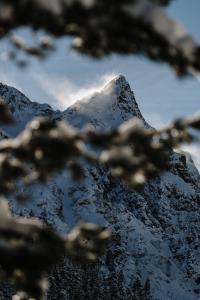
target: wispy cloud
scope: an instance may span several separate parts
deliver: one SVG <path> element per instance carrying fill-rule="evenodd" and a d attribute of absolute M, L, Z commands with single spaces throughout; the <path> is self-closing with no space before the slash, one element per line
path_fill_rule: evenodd
<path fill-rule="evenodd" d="M 113 73 L 109 73 L 102 76 L 97 79 L 95 79 L 87 85 L 79 86 L 73 83 L 66 77 L 61 77 L 51 76 L 47 74 L 41 73 L 39 74 L 33 73 L 34 80 L 38 82 L 43 90 L 50 95 L 50 98 L 54 98 L 56 102 L 51 103 L 54 108 L 58 108 L 63 110 L 70 106 L 78 100 L 90 95 L 102 89 L 105 84 L 118 74 Z"/>

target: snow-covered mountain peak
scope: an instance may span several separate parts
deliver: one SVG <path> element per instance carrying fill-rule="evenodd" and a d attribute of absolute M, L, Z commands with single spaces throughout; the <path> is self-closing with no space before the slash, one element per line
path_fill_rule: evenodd
<path fill-rule="evenodd" d="M 135 117 L 139 118 L 143 120 L 145 126 L 149 126 L 144 119 L 139 109 L 133 92 L 131 89 L 129 84 L 126 79 L 123 75 L 119 75 L 110 81 L 100 92 L 96 92 L 91 96 L 86 97 L 78 101 L 73 105 L 68 108 L 64 113 L 64 119 L 72 124 L 77 127 L 82 127 L 88 123 L 92 124 L 96 128 L 101 130 L 103 129 L 114 128 L 118 126 L 125 121 L 129 120 L 131 118 Z"/>
<path fill-rule="evenodd" d="M 17 122 L 17 126 L 13 126 L 6 129 L 7 134 L 12 135 L 10 136 L 15 136 L 21 132 L 24 128 L 27 123 L 32 120 L 33 117 L 38 116 L 43 116 L 41 115 L 49 116 L 53 114 L 54 113 L 55 114 L 52 109 L 48 104 L 41 104 L 34 102 L 30 101 L 24 94 L 15 88 L 13 87 L 8 86 L 2 83 L 0 83 L 0 98 L 7 103 L 11 113 L 12 114 L 15 121 L 15 125 Z"/>
<path fill-rule="evenodd" d="M 104 89 L 108 88 L 117 89 L 127 89 L 131 90 L 130 86 L 124 75 L 121 74 L 116 76 L 105 85 Z"/>
<path fill-rule="evenodd" d="M 9 105 L 10 109 L 13 114 L 18 110 L 23 110 L 28 106 L 30 106 L 32 102 L 21 92 L 15 88 L 4 84 L 2 83 L 0 83 L 0 96 L 2 100 L 3 100 Z"/>
<path fill-rule="evenodd" d="M 119 86 L 123 87 L 125 85 L 129 85 L 128 81 L 127 81 L 125 76 L 121 74 L 120 74 L 116 76 L 107 83 L 106 86 L 111 85 L 115 86 Z"/>

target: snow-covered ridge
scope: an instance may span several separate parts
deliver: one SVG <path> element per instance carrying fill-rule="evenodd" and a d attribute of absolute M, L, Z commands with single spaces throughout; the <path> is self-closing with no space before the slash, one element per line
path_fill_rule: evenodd
<path fill-rule="evenodd" d="M 16 123 L 16 126 L 13 126 L 9 128 L 7 128 L 7 132 L 12 136 L 14 136 L 20 133 L 24 128 L 27 123 L 31 121 L 33 117 L 38 116 L 50 116 L 53 114 L 58 113 L 53 111 L 49 104 L 38 104 L 40 103 L 30 101 L 25 95 L 13 87 L 10 87 L 4 84 L 0 83 L 0 96 L 8 105 Z"/>
<path fill-rule="evenodd" d="M 85 166 L 87 177 L 82 183 L 74 183 L 65 171 L 59 174 L 44 186 L 35 186 L 30 189 L 32 200 L 26 207 L 20 207 L 12 197 L 10 203 L 13 213 L 28 216 L 36 216 L 63 234 L 69 231 L 79 221 L 91 221 L 111 228 L 113 232 L 113 239 L 105 256 L 101 258 L 95 266 L 87 266 L 83 267 L 75 266 L 66 261 L 51 274 L 51 284 L 48 300 L 82 300 L 86 299 L 109 300 L 143 300 L 196 300 L 200 298 L 200 177 L 192 161 L 187 159 L 185 155 L 180 153 L 174 153 L 171 158 L 171 165 L 168 171 L 146 185 L 144 191 L 140 193 L 130 190 L 120 182 L 112 179 L 108 171 L 95 167 Z M 80 100 L 63 112 L 55 112 L 47 105 L 33 103 L 17 90 L 0 84 L 0 96 L 6 100 L 16 120 L 14 128 L 4 128 L 3 135 L 15 136 L 33 116 L 46 115 L 55 118 L 63 119 L 80 128 L 89 123 L 101 130 L 112 128 L 134 116 L 141 118 L 146 126 L 148 125 L 143 118 L 129 85 L 123 76 L 119 76 L 106 85 L 102 91 L 90 97 Z M 0 296 L 2 300 L 8 300 L 3 292 Z"/>

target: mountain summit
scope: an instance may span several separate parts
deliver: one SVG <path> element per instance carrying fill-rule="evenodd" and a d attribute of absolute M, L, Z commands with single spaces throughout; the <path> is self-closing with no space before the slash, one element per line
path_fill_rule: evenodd
<path fill-rule="evenodd" d="M 14 214 L 29 217 L 36 217 L 53 227 L 62 234 L 67 232 L 77 223 L 83 221 L 90 221 L 111 228 L 113 233 L 113 238 L 104 256 L 100 258 L 97 264 L 82 267 L 71 263 L 66 259 L 50 273 L 50 288 L 48 294 L 48 300 L 86 300 L 176 300 L 198 300 L 200 296 L 200 245 L 199 241 L 200 233 L 200 176 L 192 161 L 182 154 L 174 153 L 171 157 L 171 163 L 168 171 L 146 185 L 143 191 L 139 193 L 129 189 L 121 182 L 112 178 L 107 169 L 96 166 L 85 166 L 87 177 L 80 183 L 73 182 L 68 176 L 67 171 L 63 171 L 45 185 L 29 187 L 29 191 L 33 200 L 24 207 L 18 205 L 12 196 L 9 203 Z M 123 76 L 119 76 L 110 82 L 99 92 L 90 97 L 80 100 L 63 112 L 55 112 L 47 105 L 43 105 L 31 102 L 20 92 L 4 85 L 0 85 L 0 96 L 7 101 L 16 120 L 15 128 L 4 128 L 3 135 L 15 136 L 22 129 L 32 116 L 44 115 L 67 120 L 73 125 L 80 128 L 88 123 L 101 130 L 112 128 L 134 116 L 139 117 L 148 126 L 140 112 L 133 93 L 129 85 Z M 11 298 L 3 290 L 0 294 L 0 300 L 7 300 Z"/>
<path fill-rule="evenodd" d="M 100 92 L 97 92 L 90 96 L 78 101 L 64 112 L 65 116 L 64 117 L 68 122 L 79 128 L 88 123 L 92 124 L 95 128 L 103 130 L 104 129 L 115 128 L 125 121 L 129 120 L 131 118 L 136 117 L 141 119 L 148 128 L 148 125 L 144 119 L 138 107 L 134 94 L 131 89 L 129 84 L 126 80 L 124 76 L 120 75 L 111 80 Z"/>

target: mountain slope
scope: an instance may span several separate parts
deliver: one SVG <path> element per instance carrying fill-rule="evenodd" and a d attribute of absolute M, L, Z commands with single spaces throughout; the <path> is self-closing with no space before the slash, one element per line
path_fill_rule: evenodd
<path fill-rule="evenodd" d="M 51 285 L 48 296 L 50 300 L 70 299 L 107 300 L 117 299 L 176 300 L 194 300 L 200 298 L 200 246 L 198 241 L 200 236 L 200 177 L 190 157 L 179 153 L 174 153 L 171 157 L 171 165 L 168 171 L 146 185 L 143 192 L 139 193 L 129 189 L 119 181 L 113 179 L 106 169 L 93 167 L 85 165 L 87 175 L 84 181 L 77 183 L 73 182 L 65 171 L 54 177 L 46 186 L 31 187 L 32 201 L 25 207 L 20 207 L 12 197 L 10 201 L 10 205 L 14 214 L 39 217 L 62 234 L 67 232 L 79 221 L 92 221 L 104 226 L 109 226 L 113 232 L 113 239 L 105 256 L 100 259 L 96 265 L 76 266 L 66 260 L 50 274 Z M 145 126 L 149 126 L 142 116 L 130 87 L 123 76 L 119 76 L 112 81 L 100 92 L 88 98 L 79 101 L 62 113 L 53 111 L 49 106 L 32 103 L 19 92 L 12 88 L 0 85 L 0 96 L 4 97 L 10 107 L 14 107 L 12 111 L 17 120 L 14 128 L 3 128 L 6 134 L 13 136 L 20 131 L 32 116 L 43 115 L 64 119 L 74 126 L 80 128 L 89 123 L 101 130 L 115 127 L 132 117 L 136 116 L 143 120 Z M 4 299 L 9 299 L 4 295 Z"/>

